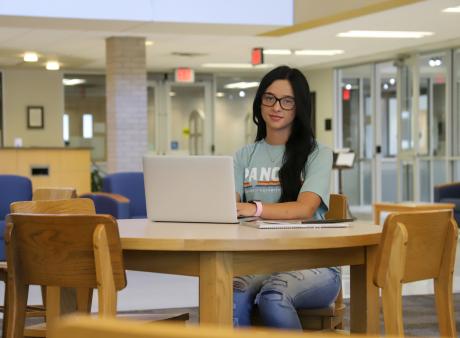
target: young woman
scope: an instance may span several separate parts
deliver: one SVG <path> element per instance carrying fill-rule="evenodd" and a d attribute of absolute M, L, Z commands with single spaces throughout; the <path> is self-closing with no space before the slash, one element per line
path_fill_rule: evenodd
<path fill-rule="evenodd" d="M 316 142 L 311 128 L 311 106 L 309 86 L 305 76 L 298 70 L 283 65 L 266 74 L 260 84 L 253 103 L 253 119 L 258 128 L 255 143 L 245 146 L 236 153 L 234 159 L 236 192 L 238 214 L 242 216 L 260 216 L 267 219 L 301 219 L 314 217 L 322 218 L 328 207 L 329 195 L 329 184 L 332 165 L 332 151 Z M 277 273 L 270 275 L 249 275 L 234 278 L 234 326 L 249 326 L 253 304 L 257 304 L 263 322 L 268 326 L 282 328 L 301 329 L 301 324 L 296 312 L 296 308 L 316 308 L 329 306 L 337 297 L 341 284 L 340 272 L 336 267 Z"/>

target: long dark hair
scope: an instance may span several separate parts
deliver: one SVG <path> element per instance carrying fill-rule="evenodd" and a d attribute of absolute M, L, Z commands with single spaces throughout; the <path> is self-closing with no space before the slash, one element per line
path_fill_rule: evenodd
<path fill-rule="evenodd" d="M 317 145 L 311 125 L 311 99 L 309 86 L 307 80 L 303 74 L 297 69 L 286 66 L 279 66 L 268 73 L 263 77 L 258 88 L 253 104 L 253 120 L 257 126 L 257 133 L 255 141 L 260 141 L 266 137 L 266 124 L 262 117 L 261 108 L 261 97 L 272 83 L 277 80 L 288 80 L 292 87 L 295 99 L 295 116 L 292 127 L 291 133 L 285 146 L 285 151 L 283 157 L 283 163 L 280 169 L 279 174 L 281 189 L 281 196 L 279 202 L 296 201 L 302 184 L 302 174 L 310 153 L 314 150 Z"/>

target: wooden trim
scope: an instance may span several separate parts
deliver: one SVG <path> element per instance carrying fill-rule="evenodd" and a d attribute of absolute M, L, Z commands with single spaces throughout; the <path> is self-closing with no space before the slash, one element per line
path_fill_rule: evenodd
<path fill-rule="evenodd" d="M 342 12 L 332 15 L 323 17 L 309 21 L 300 23 L 259 34 L 258 36 L 274 37 L 278 37 L 323 26 L 350 19 L 375 13 L 423 1 L 421 0 L 390 0 L 384 2 Z"/>

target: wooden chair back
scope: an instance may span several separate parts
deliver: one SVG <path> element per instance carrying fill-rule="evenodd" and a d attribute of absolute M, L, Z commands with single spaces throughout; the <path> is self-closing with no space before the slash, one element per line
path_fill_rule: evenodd
<path fill-rule="evenodd" d="M 94 204 L 91 199 L 81 198 L 75 198 L 73 199 L 51 200 L 45 200 L 25 201 L 15 202 L 10 205 L 10 209 L 11 213 L 40 214 L 96 214 Z"/>
<path fill-rule="evenodd" d="M 456 337 L 456 333 L 452 291 L 453 291 L 453 276 L 458 233 L 458 229 L 450 210 L 441 210 L 439 211 L 411 212 L 397 213 L 390 214 L 386 219 L 378 252 L 373 280 L 375 285 L 382 289 L 382 298 L 385 328 L 385 333 L 389 335 L 404 336 L 402 312 L 402 284 L 419 280 L 434 279 L 435 297 L 440 333 L 444 337 Z"/>
<path fill-rule="evenodd" d="M 205 326 L 185 326 L 172 323 L 136 323 L 132 321 L 108 319 L 91 318 L 87 316 L 71 316 L 59 322 L 51 332 L 50 338 L 79 338 L 83 337 L 90 338 L 252 338 L 256 337 L 273 338 L 299 338 L 318 337 L 327 338 L 336 337 L 338 334 L 323 332 L 319 333 L 310 333 L 282 330 L 276 330 L 264 328 L 248 328 L 235 330 L 229 327 Z M 369 336 L 362 335 L 360 337 L 364 338 Z"/>
<path fill-rule="evenodd" d="M 65 214 L 55 215 L 9 214 L 6 221 L 7 225 L 5 236 L 7 247 L 8 269 L 9 282 L 8 297 L 9 306 L 8 311 L 7 337 L 21 338 L 24 332 L 25 306 L 27 302 L 28 285 L 35 284 L 47 286 L 47 325 L 54 323 L 60 313 L 59 301 L 55 299 L 60 297 L 59 291 L 61 287 L 86 288 L 98 288 L 99 300 L 99 312 L 101 316 L 116 316 L 116 291 L 123 289 L 126 285 L 126 280 L 120 240 L 116 220 L 108 215 L 73 215 Z"/>
<path fill-rule="evenodd" d="M 59 200 L 76 198 L 77 197 L 76 190 L 75 188 L 39 188 L 33 191 L 32 200 Z"/>
<path fill-rule="evenodd" d="M 347 218 L 348 208 L 347 202 L 347 198 L 345 195 L 339 194 L 330 194 L 329 207 L 329 209 L 325 216 L 326 219 L 343 219 Z"/>
<path fill-rule="evenodd" d="M 343 320 L 346 307 L 343 300 L 343 292 L 341 288 L 334 304 L 327 308 L 311 309 L 302 309 L 298 310 L 298 315 L 304 329 L 343 329 Z M 348 211 L 347 198 L 345 195 L 339 194 L 330 194 L 329 209 L 325 216 L 326 219 L 343 219 L 347 218 Z"/>

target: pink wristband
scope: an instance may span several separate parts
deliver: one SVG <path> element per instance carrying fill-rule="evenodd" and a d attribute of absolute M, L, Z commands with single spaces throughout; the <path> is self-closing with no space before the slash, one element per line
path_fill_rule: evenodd
<path fill-rule="evenodd" d="M 256 206 L 256 213 L 253 215 L 257 217 L 261 216 L 263 210 L 263 206 L 261 202 L 259 201 L 252 201 Z"/>

